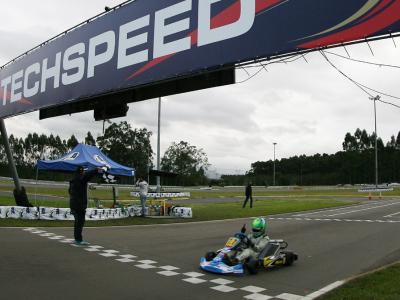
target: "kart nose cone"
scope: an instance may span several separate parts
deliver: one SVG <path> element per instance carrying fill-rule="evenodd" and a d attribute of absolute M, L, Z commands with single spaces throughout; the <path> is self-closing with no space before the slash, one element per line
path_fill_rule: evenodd
<path fill-rule="evenodd" d="M 224 263 L 220 262 L 212 261 L 207 261 L 203 256 L 200 260 L 200 267 L 204 270 L 208 272 L 219 274 L 231 274 L 229 273 L 238 274 L 243 274 L 244 272 L 243 266 L 244 265 L 240 264 L 233 266 L 229 266 Z"/>

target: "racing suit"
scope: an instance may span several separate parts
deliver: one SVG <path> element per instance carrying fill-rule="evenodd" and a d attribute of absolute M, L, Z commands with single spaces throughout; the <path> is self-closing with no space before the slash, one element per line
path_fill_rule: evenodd
<path fill-rule="evenodd" d="M 250 233 L 246 236 L 249 240 L 251 245 L 250 247 L 245 249 L 237 254 L 236 258 L 239 262 L 243 262 L 247 259 L 251 257 L 255 259 L 257 259 L 257 258 L 260 253 L 266 246 L 269 242 L 270 238 L 266 235 L 262 235 L 259 237 L 254 237 L 253 233 Z"/>

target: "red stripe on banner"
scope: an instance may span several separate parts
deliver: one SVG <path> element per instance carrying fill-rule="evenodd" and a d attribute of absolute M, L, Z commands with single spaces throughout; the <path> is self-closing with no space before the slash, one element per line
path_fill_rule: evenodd
<path fill-rule="evenodd" d="M 367 19 L 373 15 L 379 12 L 386 6 L 392 2 L 394 1 L 392 0 L 382 0 L 373 10 L 359 20 L 359 21 L 363 21 Z"/>
<path fill-rule="evenodd" d="M 21 104 L 32 105 L 32 102 L 29 100 L 24 98 L 20 99 L 22 100 L 16 101 Z M 9 92 L 7 92 L 5 96 L 6 98 L 6 102 L 10 102 L 11 97 L 11 93 Z M 4 94 L 4 89 L 2 88 L 0 88 L 0 94 L 3 98 Z M 1 106 L 3 104 L 1 103 L 0 103 Z"/>
<path fill-rule="evenodd" d="M 23 98 L 17 102 L 19 102 L 19 103 L 28 105 L 32 105 L 32 102 L 30 100 Z"/>
<path fill-rule="evenodd" d="M 275 5 L 278 4 L 284 0 L 256 0 L 256 12 L 258 13 Z"/>
<path fill-rule="evenodd" d="M 233 23 L 238 20 L 239 20 L 241 8 L 240 1 L 238 1 L 232 5 L 211 19 L 211 29 L 213 29 L 224 26 L 225 25 Z"/>
<path fill-rule="evenodd" d="M 168 59 L 174 55 L 176 54 L 171 54 L 169 55 L 168 55 L 154 59 L 145 65 L 141 68 L 126 79 L 127 80 L 129 80 L 144 72 L 153 67 Z"/>
<path fill-rule="evenodd" d="M 308 49 L 335 44 L 343 43 L 343 42 L 365 38 L 375 33 L 384 29 L 400 20 L 400 1 L 396 1 L 389 7 L 378 15 L 373 18 L 366 21 L 360 24 L 338 33 L 322 38 L 302 44 L 297 47 L 301 48 Z"/>
<path fill-rule="evenodd" d="M 240 2 L 239 0 L 211 19 L 211 28 L 217 28 L 229 24 L 233 23 L 239 19 L 241 9 Z M 175 55 L 175 53 L 169 55 L 152 60 L 127 78 L 129 80 L 137 76 L 155 66 Z M 275 5 L 279 3 L 284 0 L 256 0 L 256 14 Z M 197 44 L 198 38 L 198 29 L 190 33 L 189 35 L 191 38 L 191 45 Z"/>

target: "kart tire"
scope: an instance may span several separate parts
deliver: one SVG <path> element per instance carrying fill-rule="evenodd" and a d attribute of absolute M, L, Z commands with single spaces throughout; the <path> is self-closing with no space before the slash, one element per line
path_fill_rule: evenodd
<path fill-rule="evenodd" d="M 258 268 L 259 264 L 258 260 L 250 258 L 245 264 L 245 268 L 247 269 L 250 274 L 255 275 L 258 273 Z"/>
<path fill-rule="evenodd" d="M 295 260 L 295 255 L 294 253 L 289 251 L 282 252 L 285 254 L 286 259 L 285 266 L 291 266 Z"/>
<path fill-rule="evenodd" d="M 210 261 L 214 259 L 217 255 L 215 252 L 209 251 L 211 252 L 207 252 L 205 255 L 205 257 L 206 261 Z"/>

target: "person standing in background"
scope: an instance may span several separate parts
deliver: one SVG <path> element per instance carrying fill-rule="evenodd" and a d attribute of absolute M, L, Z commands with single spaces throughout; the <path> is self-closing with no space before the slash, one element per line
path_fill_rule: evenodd
<path fill-rule="evenodd" d="M 245 207 L 247 203 L 249 199 L 250 201 L 250 207 L 251 209 L 253 205 L 252 190 L 252 184 L 253 183 L 249 182 L 245 189 L 245 195 L 246 197 L 242 208 L 246 208 Z"/>
<path fill-rule="evenodd" d="M 141 205 L 142 209 L 141 217 L 145 217 L 146 215 L 146 205 L 148 190 L 148 183 L 143 179 L 139 177 L 139 178 L 136 184 L 139 188 L 139 192 Z"/>

